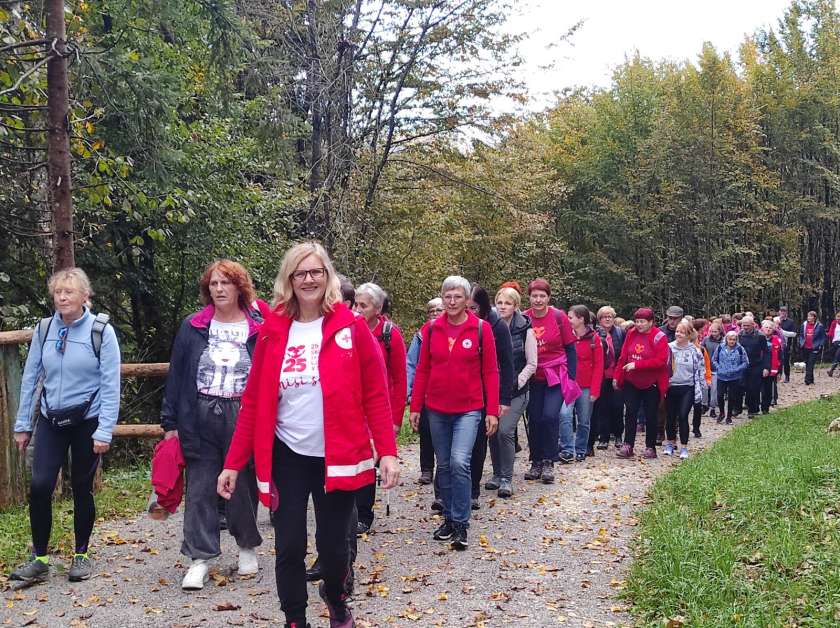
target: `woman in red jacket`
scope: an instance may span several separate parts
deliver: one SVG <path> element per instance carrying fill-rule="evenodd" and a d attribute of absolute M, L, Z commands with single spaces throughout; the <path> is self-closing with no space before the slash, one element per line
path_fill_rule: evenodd
<path fill-rule="evenodd" d="M 573 408 L 577 418 L 577 427 L 575 435 L 575 460 L 582 463 L 588 455 L 595 455 L 589 442 L 591 419 L 593 407 L 601 392 L 601 385 L 604 375 L 604 352 L 601 336 L 592 328 L 593 316 L 586 305 L 575 305 L 570 308 L 568 314 L 569 321 L 577 339 L 576 344 L 577 371 L 575 380 L 581 389 L 581 394 L 569 408 Z"/>
<path fill-rule="evenodd" d="M 395 435 L 399 433 L 403 418 L 407 398 L 406 348 L 400 329 L 382 313 L 387 294 L 381 287 L 374 283 L 364 283 L 355 289 L 354 311 L 364 318 L 374 336 L 378 341 L 385 363 L 394 430 Z M 374 519 L 373 507 L 375 502 L 376 492 L 375 483 L 357 491 L 356 499 L 358 511 L 358 517 L 356 533 L 360 535 L 369 531 Z"/>
<path fill-rule="evenodd" d="M 831 345 L 834 351 L 834 354 L 831 366 L 828 372 L 828 376 L 832 377 L 836 368 L 837 368 L 840 363 L 840 310 L 835 315 L 835 319 L 830 323 L 827 340 Z"/>
<path fill-rule="evenodd" d="M 426 408 L 438 467 L 439 486 L 443 504 L 444 521 L 433 534 L 435 540 L 449 540 L 453 549 L 465 551 L 471 508 L 471 456 L 483 413 L 486 412 L 485 427 L 488 438 L 496 432 L 499 412 L 499 375 L 493 331 L 489 325 L 466 308 L 471 289 L 470 283 L 462 277 L 450 276 L 443 282 L 442 293 L 446 314 L 427 325 L 411 395 L 410 420 L 414 431 L 418 429 L 421 409 Z"/>
<path fill-rule="evenodd" d="M 313 241 L 292 247 L 284 257 L 274 285 L 274 305 L 261 330 L 233 438 L 218 484 L 218 493 L 228 500 L 236 486 L 237 475 L 253 456 L 260 500 L 274 511 L 275 543 L 275 570 L 278 596 L 289 627 L 305 628 L 307 600 L 305 570 L 307 505 L 311 493 L 317 522 L 316 543 L 325 579 L 318 590 L 328 607 L 331 628 L 346 628 L 354 625 L 342 587 L 349 565 L 347 532 L 356 490 L 375 481 L 374 460 L 370 439 L 379 455 L 383 487 L 395 487 L 399 476 L 394 431 L 382 354 L 364 319 L 353 314 L 342 302 L 339 280 L 324 247 Z"/>
<path fill-rule="evenodd" d="M 637 423 L 637 416 L 640 406 L 644 405 L 646 424 L 645 436 L 646 442 L 645 458 L 655 458 L 658 417 L 658 405 L 664 398 L 667 391 L 670 378 L 668 364 L 670 353 L 667 337 L 663 332 L 653 326 L 654 313 L 651 308 L 643 307 L 634 312 L 634 327 L 628 331 L 616 366 L 614 386 L 624 391 L 626 407 L 624 443 L 616 455 L 621 458 L 633 458 Z"/>
<path fill-rule="evenodd" d="M 772 320 L 766 320 L 762 322 L 761 330 L 767 341 L 767 345 L 769 356 L 769 367 L 762 370 L 762 384 L 760 401 L 760 405 L 762 414 L 768 414 L 770 409 L 774 394 L 776 379 L 782 364 L 783 352 L 783 342 L 776 333 L 776 327 Z"/>

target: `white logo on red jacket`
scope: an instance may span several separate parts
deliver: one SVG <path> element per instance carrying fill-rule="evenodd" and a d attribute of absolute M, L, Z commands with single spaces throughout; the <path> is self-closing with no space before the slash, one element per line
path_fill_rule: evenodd
<path fill-rule="evenodd" d="M 472 346 L 472 340 L 467 338 L 462 341 L 462 347 L 465 349 L 470 349 Z"/>
<path fill-rule="evenodd" d="M 335 337 L 336 343 L 339 347 L 343 349 L 348 350 L 352 349 L 353 344 L 351 330 L 348 328 L 343 328 L 337 332 Z"/>

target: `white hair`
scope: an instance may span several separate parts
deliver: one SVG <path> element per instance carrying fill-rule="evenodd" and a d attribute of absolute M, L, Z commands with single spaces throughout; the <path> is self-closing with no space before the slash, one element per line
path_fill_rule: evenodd
<path fill-rule="evenodd" d="M 463 291 L 465 298 L 469 298 L 471 291 L 471 283 L 462 276 L 454 275 L 450 275 L 442 283 L 441 293 L 442 295 L 448 291 L 456 289 L 460 289 Z"/>
<path fill-rule="evenodd" d="M 432 308 L 444 307 L 443 306 L 443 302 L 441 298 L 439 297 L 435 297 L 428 301 L 427 305 L 427 309 Z"/>
<path fill-rule="evenodd" d="M 360 294 L 364 294 L 370 297 L 373 303 L 376 308 L 382 308 L 386 298 L 387 298 L 387 294 L 381 287 L 376 284 L 371 282 L 367 282 L 359 286 L 355 289 L 356 295 Z"/>
<path fill-rule="evenodd" d="M 747 323 L 751 323 L 755 324 L 755 319 L 752 317 L 754 316 L 746 315 L 740 320 L 741 324 Z"/>

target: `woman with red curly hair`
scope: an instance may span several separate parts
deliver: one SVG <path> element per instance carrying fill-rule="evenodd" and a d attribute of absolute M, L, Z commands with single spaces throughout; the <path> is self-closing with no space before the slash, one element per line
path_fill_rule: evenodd
<path fill-rule="evenodd" d="M 205 307 L 184 320 L 174 340 L 161 417 L 166 439 L 178 438 L 186 465 L 187 476 L 182 547 L 181 552 L 193 560 L 181 584 L 184 590 L 201 590 L 208 577 L 208 561 L 220 555 L 220 522 L 217 510 L 216 478 L 221 471 L 235 429 L 240 403 L 251 366 L 251 359 L 262 320 L 250 275 L 243 266 L 231 260 L 223 259 L 211 262 L 200 279 L 200 297 Z M 226 502 L 227 525 L 239 548 L 238 572 L 242 575 L 258 573 L 258 563 L 255 548 L 263 541 L 256 524 L 257 494 L 254 471 L 245 470 L 231 501 Z"/>

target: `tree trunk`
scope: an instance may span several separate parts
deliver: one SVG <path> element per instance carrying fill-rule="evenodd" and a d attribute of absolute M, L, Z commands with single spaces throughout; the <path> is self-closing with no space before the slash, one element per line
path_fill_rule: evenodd
<path fill-rule="evenodd" d="M 47 65 L 48 101 L 48 145 L 49 199 L 53 220 L 54 236 L 55 270 L 75 266 L 74 253 L 73 218 L 70 172 L 70 159 L 68 129 L 69 125 L 69 97 L 67 76 L 66 47 L 66 37 L 63 0 L 46 0 L 47 37 L 51 40 L 47 53 L 52 55 Z"/>

